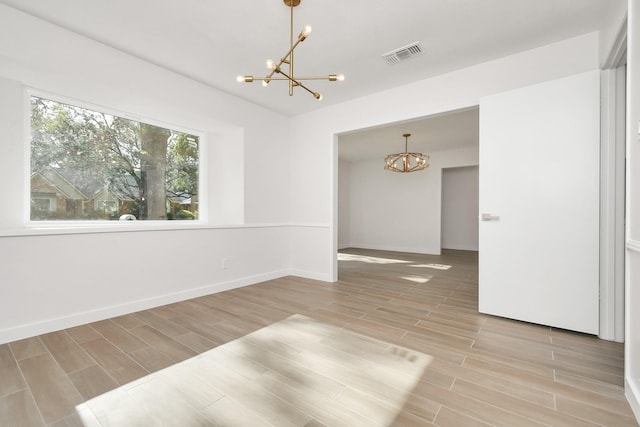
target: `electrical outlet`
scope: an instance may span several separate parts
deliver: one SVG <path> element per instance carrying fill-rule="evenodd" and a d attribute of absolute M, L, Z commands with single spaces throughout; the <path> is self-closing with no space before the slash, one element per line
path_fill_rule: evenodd
<path fill-rule="evenodd" d="M 229 259 L 227 258 L 222 258 L 221 261 L 221 268 L 225 270 L 229 268 Z"/>

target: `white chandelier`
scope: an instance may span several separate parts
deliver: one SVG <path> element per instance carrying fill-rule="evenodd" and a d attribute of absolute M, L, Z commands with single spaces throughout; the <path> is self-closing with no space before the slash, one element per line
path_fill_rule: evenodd
<path fill-rule="evenodd" d="M 344 80 L 344 74 L 330 74 L 325 77 L 294 77 L 294 49 L 309 36 L 312 30 L 311 26 L 307 25 L 298 36 L 294 44 L 293 29 L 293 8 L 299 5 L 302 0 L 282 0 L 290 9 L 290 47 L 287 53 L 277 63 L 271 59 L 267 60 L 266 65 L 270 72 L 266 77 L 259 78 L 249 75 L 241 75 L 237 77 L 237 81 L 250 83 L 256 80 L 261 81 L 264 88 L 273 80 L 288 80 L 289 84 L 289 96 L 292 96 L 294 87 L 301 87 L 313 95 L 318 100 L 322 100 L 322 94 L 314 91 L 310 89 L 301 82 L 305 80 L 317 80 L 340 81 Z M 275 73 L 283 77 L 274 77 Z M 283 66 L 287 67 L 287 71 L 283 70 Z"/>
<path fill-rule="evenodd" d="M 384 169 L 396 172 L 407 173 L 426 169 L 430 165 L 427 163 L 429 156 L 422 153 L 413 153 L 407 151 L 408 138 L 412 134 L 403 134 L 405 141 L 405 152 L 401 153 L 390 154 L 385 157 L 385 164 Z"/>

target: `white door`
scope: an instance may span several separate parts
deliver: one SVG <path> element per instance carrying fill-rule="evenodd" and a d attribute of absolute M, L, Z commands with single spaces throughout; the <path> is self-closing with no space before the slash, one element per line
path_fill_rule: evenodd
<path fill-rule="evenodd" d="M 482 98 L 480 103 L 479 188 L 480 225 L 479 230 L 479 310 L 484 313 L 593 334 L 598 334 L 599 199 L 599 71 L 594 71 Z"/>

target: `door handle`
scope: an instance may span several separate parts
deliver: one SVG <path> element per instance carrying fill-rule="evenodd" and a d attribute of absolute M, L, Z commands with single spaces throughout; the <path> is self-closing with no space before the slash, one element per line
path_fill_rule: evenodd
<path fill-rule="evenodd" d="M 481 216 L 481 220 L 484 221 L 495 221 L 499 220 L 499 216 L 490 214 L 491 213 L 482 213 Z"/>

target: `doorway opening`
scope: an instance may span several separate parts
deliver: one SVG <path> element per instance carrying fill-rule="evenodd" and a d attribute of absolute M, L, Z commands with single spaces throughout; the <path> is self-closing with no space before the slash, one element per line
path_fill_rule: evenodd
<path fill-rule="evenodd" d="M 478 223 L 479 201 L 479 166 L 474 166 L 447 168 L 442 170 L 442 198 L 441 245 L 442 249 L 448 249 L 474 251 L 478 251 L 478 234 L 479 228 Z"/>
<path fill-rule="evenodd" d="M 477 176 L 478 165 L 479 111 L 478 105 L 416 119 L 348 132 L 335 136 L 336 174 L 336 216 L 335 245 L 337 253 L 349 248 L 407 254 L 430 255 L 442 255 L 442 232 L 443 176 L 447 176 L 446 170 L 464 170 L 470 166 Z M 430 166 L 426 170 L 409 173 L 396 173 L 384 170 L 384 157 L 404 147 L 402 135 L 407 133 L 412 134 L 411 151 L 428 154 Z M 476 243 L 460 249 L 477 251 L 477 230 Z M 475 211 L 470 215 L 477 229 L 477 201 Z M 477 184 L 473 198 L 478 199 Z M 340 278 L 336 263 L 336 281 Z"/>

